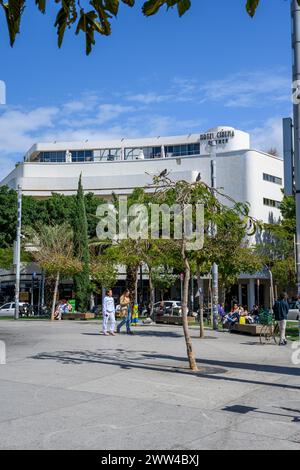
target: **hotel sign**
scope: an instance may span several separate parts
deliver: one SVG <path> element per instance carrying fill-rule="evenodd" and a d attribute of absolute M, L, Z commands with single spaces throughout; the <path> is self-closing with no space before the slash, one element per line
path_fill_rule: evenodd
<path fill-rule="evenodd" d="M 228 143 L 229 139 L 234 138 L 235 134 L 234 130 L 230 130 L 224 131 L 226 130 L 220 130 L 222 131 L 215 132 L 211 132 L 203 134 L 200 135 L 200 142 L 203 143 L 215 142 L 218 144 L 223 144 Z"/>

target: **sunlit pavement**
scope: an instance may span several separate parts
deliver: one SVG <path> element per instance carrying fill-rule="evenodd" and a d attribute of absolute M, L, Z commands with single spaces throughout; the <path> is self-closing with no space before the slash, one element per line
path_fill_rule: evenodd
<path fill-rule="evenodd" d="M 139 326 L 134 329 L 134 337 L 123 334 L 111 338 L 100 335 L 100 322 L 65 322 L 18 321 L 0 321 L 0 339 L 6 343 L 7 363 L 0 366 L 0 449 L 231 449 L 300 449 L 300 366 L 292 363 L 293 347 L 261 346 L 258 338 L 207 331 L 207 338 L 200 341 L 197 329 L 191 329 L 199 369 L 199 373 L 190 373 L 181 326 Z"/>

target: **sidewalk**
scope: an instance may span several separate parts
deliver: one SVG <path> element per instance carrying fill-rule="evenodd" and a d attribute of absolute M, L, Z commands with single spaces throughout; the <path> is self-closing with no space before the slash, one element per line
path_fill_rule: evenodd
<path fill-rule="evenodd" d="M 261 346 L 258 338 L 228 334 L 224 332 L 207 332 L 207 339 L 200 340 L 196 329 L 191 330 L 200 373 L 189 372 L 182 327 L 157 326 L 137 327 L 133 337 L 123 334 L 112 337 L 100 336 L 100 322 L 53 322 L 0 321 L 0 339 L 7 343 L 7 364 L 0 367 L 0 448 L 53 449 L 285 449 L 300 449 L 300 367 L 291 363 L 292 349 L 273 345 Z"/>

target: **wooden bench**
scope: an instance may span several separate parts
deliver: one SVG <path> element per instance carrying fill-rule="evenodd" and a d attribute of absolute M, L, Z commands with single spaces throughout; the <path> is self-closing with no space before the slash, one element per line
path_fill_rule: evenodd
<path fill-rule="evenodd" d="M 84 313 L 71 312 L 69 313 L 63 314 L 63 320 L 78 320 L 76 319 L 83 320 L 90 320 L 95 318 L 95 314 L 90 312 Z"/>
<path fill-rule="evenodd" d="M 168 324 L 181 325 L 183 324 L 182 317 L 178 316 L 161 315 L 156 317 L 155 322 L 158 324 Z M 196 319 L 195 318 L 195 317 L 188 316 L 187 318 L 188 320 L 188 324 L 195 324 Z"/>
<path fill-rule="evenodd" d="M 229 330 L 233 332 L 240 333 L 249 334 L 253 336 L 259 336 L 261 333 L 263 326 L 264 325 L 256 324 L 243 324 L 235 323 L 235 324 L 231 326 Z M 229 324 L 227 324 L 223 326 L 226 328 L 229 328 Z"/>

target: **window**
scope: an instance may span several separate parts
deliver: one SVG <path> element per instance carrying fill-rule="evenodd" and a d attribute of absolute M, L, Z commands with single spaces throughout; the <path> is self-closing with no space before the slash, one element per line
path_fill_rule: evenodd
<path fill-rule="evenodd" d="M 200 146 L 199 142 L 194 144 L 188 144 L 174 145 L 166 146 L 165 148 L 165 152 L 167 157 L 177 157 L 193 155 L 200 155 Z"/>
<path fill-rule="evenodd" d="M 12 304 L 6 304 L 2 306 L 1 309 L 10 309 L 10 305 Z"/>
<path fill-rule="evenodd" d="M 147 159 L 160 158 L 161 158 L 161 149 L 160 145 L 155 147 L 148 147 L 130 148 L 126 148 L 125 151 L 125 160 Z"/>
<path fill-rule="evenodd" d="M 61 162 L 65 162 L 65 151 L 47 151 L 43 152 L 40 152 L 38 159 L 38 161 L 43 162 L 48 162 L 52 163 Z"/>
<path fill-rule="evenodd" d="M 120 160 L 121 156 L 121 149 L 98 149 L 93 151 L 94 159 L 94 161 L 100 162 L 101 161 L 111 161 Z"/>
<path fill-rule="evenodd" d="M 156 146 L 158 147 L 146 147 L 142 148 L 144 154 L 144 158 L 147 159 L 157 158 L 161 158 L 161 146 Z"/>
<path fill-rule="evenodd" d="M 264 198 L 263 201 L 264 205 L 270 207 L 276 208 L 280 208 L 281 202 L 266 198 Z"/>
<path fill-rule="evenodd" d="M 71 151 L 72 158 L 72 162 L 79 162 L 94 161 L 93 155 L 93 151 L 91 150 L 74 150 L 76 151 Z"/>
<path fill-rule="evenodd" d="M 282 178 L 277 177 L 275 176 L 264 173 L 263 174 L 263 180 L 266 181 L 274 183 L 282 186 L 283 182 Z"/>

